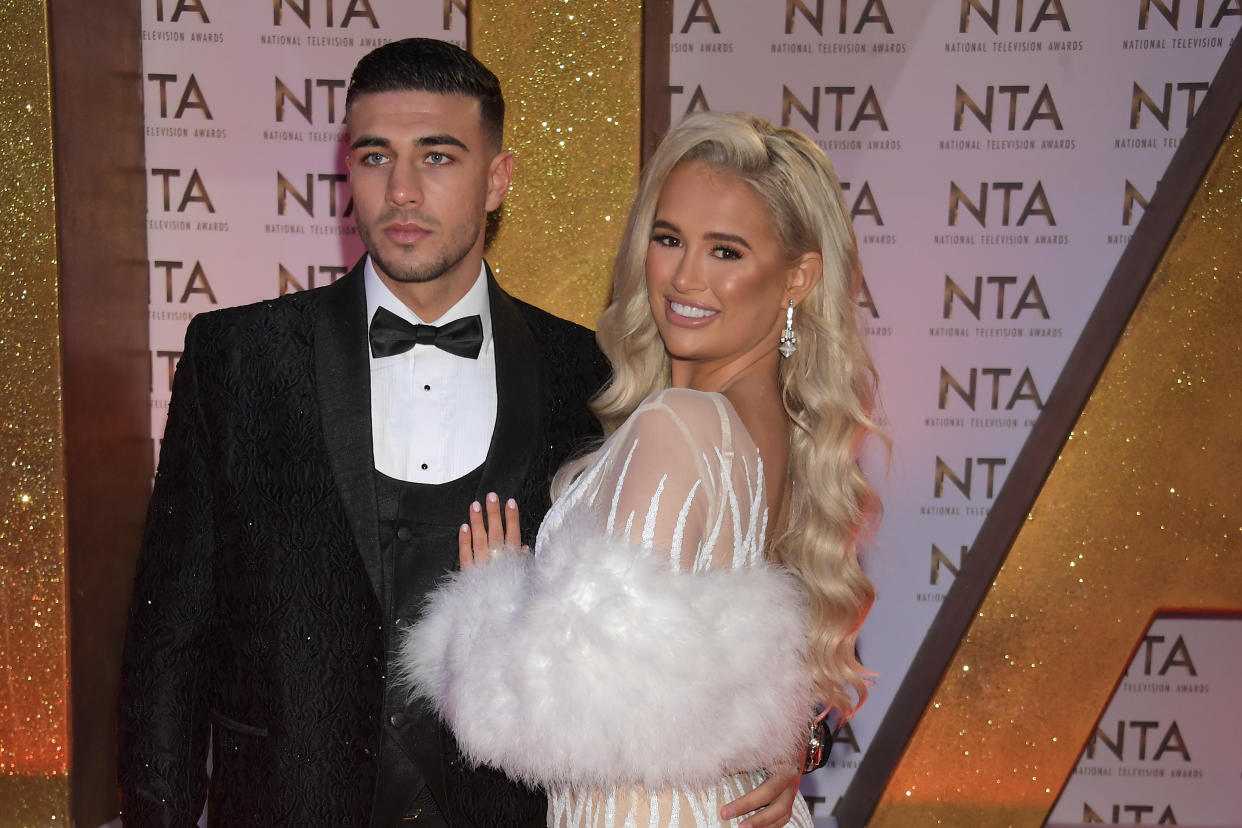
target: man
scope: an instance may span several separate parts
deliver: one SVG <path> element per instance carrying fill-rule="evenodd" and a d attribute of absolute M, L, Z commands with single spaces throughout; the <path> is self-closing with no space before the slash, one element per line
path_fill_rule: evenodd
<path fill-rule="evenodd" d="M 471 503 L 494 491 L 514 496 L 523 507 L 525 531 L 532 535 L 548 505 L 548 481 L 562 460 L 598 429 L 585 404 L 607 372 L 589 331 L 513 299 L 499 288 L 482 260 L 486 215 L 500 205 L 510 184 L 514 155 L 502 149 L 503 102 L 497 78 L 468 53 L 441 41 L 414 39 L 384 45 L 359 61 L 347 92 L 348 162 L 358 232 L 369 254 L 348 275 L 329 287 L 200 316 L 191 323 L 177 373 L 136 582 L 123 666 L 119 769 L 125 825 L 193 825 L 206 797 L 211 824 L 226 826 L 532 826 L 545 824 L 545 800 L 495 771 L 466 767 L 446 729 L 389 687 L 386 664 L 396 633 L 418 613 L 423 595 L 456 563 L 456 532 Z M 760 805 L 790 784 L 785 777 L 758 794 Z M 209 744 L 213 769 L 209 792 L 205 768 Z"/>

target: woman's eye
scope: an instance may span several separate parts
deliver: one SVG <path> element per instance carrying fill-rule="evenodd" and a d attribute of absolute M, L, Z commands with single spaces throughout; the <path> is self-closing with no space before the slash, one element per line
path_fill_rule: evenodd
<path fill-rule="evenodd" d="M 658 245 L 666 247 L 676 247 L 680 245 L 680 240 L 674 236 L 666 234 L 656 234 L 653 238 L 653 242 Z"/>
<path fill-rule="evenodd" d="M 742 258 L 741 252 L 735 248 L 727 246 L 718 246 L 713 249 L 713 255 L 718 258 L 723 259 L 738 259 Z"/>

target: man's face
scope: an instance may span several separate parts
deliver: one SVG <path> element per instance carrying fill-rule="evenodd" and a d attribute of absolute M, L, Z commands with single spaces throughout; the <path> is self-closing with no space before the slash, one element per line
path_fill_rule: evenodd
<path fill-rule="evenodd" d="M 347 158 L 358 232 L 381 277 L 392 283 L 422 283 L 444 278 L 458 284 L 463 294 L 477 275 L 482 253 L 486 213 L 499 207 L 508 188 L 512 170 L 512 153 L 498 151 L 483 129 L 478 100 L 463 95 L 402 91 L 364 94 L 352 101 L 348 113 L 350 150 Z"/>

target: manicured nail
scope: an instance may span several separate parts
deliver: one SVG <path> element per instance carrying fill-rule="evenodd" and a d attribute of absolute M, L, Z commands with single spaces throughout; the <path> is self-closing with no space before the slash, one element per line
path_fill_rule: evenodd
<path fill-rule="evenodd" d="M 511 498 L 507 501 L 506 505 L 508 509 L 513 510 L 517 509 L 517 502 Z"/>
<path fill-rule="evenodd" d="M 481 512 L 482 506 L 478 501 L 474 501 L 471 506 L 471 510 L 474 512 Z"/>
<path fill-rule="evenodd" d="M 469 534 L 470 529 L 468 524 L 462 524 L 459 530 L 460 534 Z"/>
<path fill-rule="evenodd" d="M 487 499 L 489 503 L 498 503 L 499 499 L 497 494 L 493 492 L 487 494 Z"/>

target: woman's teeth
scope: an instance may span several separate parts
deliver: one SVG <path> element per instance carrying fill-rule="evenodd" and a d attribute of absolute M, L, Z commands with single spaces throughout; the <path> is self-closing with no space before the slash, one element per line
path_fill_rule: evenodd
<path fill-rule="evenodd" d="M 670 308 L 677 314 L 689 318 L 703 318 L 715 315 L 717 311 L 710 310 L 689 305 L 686 305 L 670 300 Z"/>

